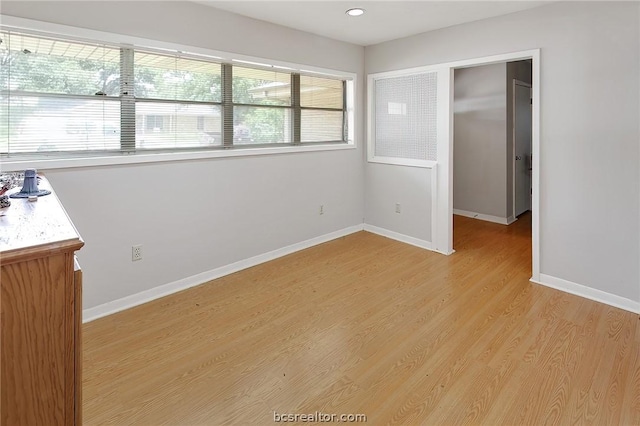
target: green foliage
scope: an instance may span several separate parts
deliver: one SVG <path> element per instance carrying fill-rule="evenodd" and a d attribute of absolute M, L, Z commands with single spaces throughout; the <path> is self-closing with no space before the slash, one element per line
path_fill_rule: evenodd
<path fill-rule="evenodd" d="M 14 51 L 3 50 L 0 57 L 0 88 L 23 91 L 77 95 L 93 95 L 100 91 L 112 96 L 119 96 L 119 64 L 88 60 L 81 60 L 59 56 L 54 56 Z"/>
<path fill-rule="evenodd" d="M 257 107 L 235 107 L 234 112 L 234 120 L 235 124 L 248 126 L 251 131 L 252 143 L 280 143 L 285 142 L 285 119 L 286 109 L 276 108 L 262 108 L 258 105 L 273 105 L 284 106 L 288 105 L 289 99 L 275 99 L 263 98 L 256 101 L 250 90 L 272 83 L 272 80 L 266 80 L 252 79 L 240 77 L 233 77 L 233 102 L 244 104 L 255 104 Z"/>
<path fill-rule="evenodd" d="M 212 64 L 212 73 L 201 73 L 178 70 L 169 70 L 145 66 L 136 66 L 134 72 L 136 86 L 135 91 L 137 97 L 146 98 L 179 100 L 192 101 L 215 102 L 221 102 L 221 78 L 219 74 L 215 72 L 216 65 Z"/>
<path fill-rule="evenodd" d="M 251 137 L 255 143 L 281 143 L 285 141 L 284 127 L 285 119 L 285 110 L 277 108 L 251 108 L 249 109 L 244 109 L 245 113 L 242 122 L 251 129 Z"/>
<path fill-rule="evenodd" d="M 109 62 L 6 50 L 0 50 L 0 90 L 26 92 L 92 96 L 99 93 L 118 98 L 120 92 L 120 62 Z M 210 72 L 171 70 L 146 66 L 137 66 L 134 71 L 135 97 L 186 101 L 221 102 L 222 84 L 219 65 L 213 64 Z M 290 99 L 268 98 L 255 99 L 251 89 L 259 88 L 273 81 L 236 77 L 233 81 L 233 102 L 257 106 L 253 107 L 236 107 L 234 112 L 235 124 L 249 127 L 251 134 L 251 143 L 280 143 L 285 141 L 286 116 L 290 111 L 285 108 L 264 108 L 259 105 L 270 105 L 287 106 Z M 34 116 L 38 110 L 48 111 L 52 106 L 40 97 L 38 102 L 11 109 L 11 126 L 8 120 L 8 98 L 0 98 L 0 146 L 4 143 L 22 120 Z"/>

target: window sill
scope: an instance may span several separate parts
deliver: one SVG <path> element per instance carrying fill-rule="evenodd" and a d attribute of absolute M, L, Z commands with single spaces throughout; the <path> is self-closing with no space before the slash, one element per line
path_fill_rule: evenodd
<path fill-rule="evenodd" d="M 435 167 L 438 161 L 426 160 L 417 160 L 401 158 L 391 157 L 383 157 L 371 156 L 367 159 L 369 163 L 374 163 L 396 165 L 402 166 L 424 168 L 431 169 Z"/>
<path fill-rule="evenodd" d="M 29 168 L 35 168 L 41 170 L 61 169 L 83 167 L 119 165 L 145 163 L 152 163 L 234 157 L 269 155 L 324 151 L 348 150 L 357 148 L 354 143 L 342 143 L 340 144 L 327 144 L 292 146 L 264 147 L 246 148 L 222 150 L 141 153 L 125 154 L 106 154 L 102 156 L 94 156 L 67 158 L 56 157 L 44 158 L 10 158 L 4 157 L 0 160 L 2 172 L 19 171 Z"/>

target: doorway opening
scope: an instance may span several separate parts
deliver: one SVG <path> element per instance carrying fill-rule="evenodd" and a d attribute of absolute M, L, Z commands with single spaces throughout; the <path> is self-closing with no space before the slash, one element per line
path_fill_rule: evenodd
<path fill-rule="evenodd" d="M 486 236 L 505 234 L 516 234 L 530 242 L 526 245 L 531 246 L 532 146 L 532 59 L 526 59 L 471 66 L 453 70 L 453 209 L 454 247 L 459 250 L 468 248 L 467 243 L 478 239 L 469 238 L 470 234 L 481 233 Z M 473 248 L 483 247 L 481 242 Z"/>
<path fill-rule="evenodd" d="M 434 236 L 434 245 L 437 251 L 446 254 L 455 253 L 453 236 L 454 218 L 454 96 L 455 73 L 459 70 L 485 65 L 502 64 L 520 61 L 531 61 L 531 120 L 532 124 L 530 170 L 531 181 L 530 214 L 531 226 L 531 280 L 539 281 L 540 269 L 539 207 L 540 203 L 540 60 L 540 49 L 514 52 L 435 65 L 432 67 L 440 70 L 439 88 L 443 96 L 438 98 L 438 109 L 442 121 L 438 129 L 438 156 L 437 167 L 434 171 L 435 184 L 433 189 L 435 218 L 433 222 Z M 512 206 L 515 198 L 512 193 L 507 204 Z M 513 172 L 506 175 L 514 182 Z M 508 146 L 511 156 L 514 152 L 513 147 Z M 515 210 L 511 207 L 514 217 L 510 220 L 515 220 Z"/>
<path fill-rule="evenodd" d="M 508 62 L 525 61 L 530 71 L 531 147 L 527 169 L 531 178 L 529 199 L 530 203 L 531 279 L 539 282 L 540 246 L 539 242 L 540 166 L 539 148 L 540 139 L 540 49 L 530 50 L 497 55 L 372 74 L 368 75 L 368 96 L 370 103 L 368 114 L 368 161 L 428 169 L 427 198 L 431 200 L 430 217 L 430 240 L 422 241 L 429 249 L 447 255 L 454 253 L 453 227 L 454 223 L 454 88 L 456 71 L 485 65 L 501 64 L 505 67 Z M 388 89 L 398 83 L 407 93 L 407 87 L 417 87 L 410 94 L 424 94 L 417 97 L 420 101 L 424 120 L 414 121 L 416 125 L 408 127 L 410 133 L 419 128 L 425 130 L 426 137 L 414 138 L 413 144 L 402 144 L 403 149 L 409 147 L 408 151 L 398 151 L 398 136 L 390 133 L 384 138 L 379 139 L 378 112 L 382 114 L 383 123 L 393 117 L 393 123 L 410 123 L 412 118 L 407 116 L 409 109 L 404 109 L 402 101 L 377 99 L 378 84 Z M 510 206 L 510 214 L 504 216 L 505 222 L 515 221 L 514 194 L 508 192 L 505 186 L 506 206 Z M 508 174 L 506 164 L 501 175 L 510 181 L 508 188 L 513 188 L 516 181 L 513 172 Z M 505 143 L 509 157 L 515 161 L 513 146 Z M 465 107 L 473 109 L 477 99 L 469 102 Z M 491 102 L 493 99 L 483 99 L 481 95 L 479 102 Z M 507 87 L 506 78 L 501 84 Z M 472 161 L 471 167 L 478 161 Z"/>

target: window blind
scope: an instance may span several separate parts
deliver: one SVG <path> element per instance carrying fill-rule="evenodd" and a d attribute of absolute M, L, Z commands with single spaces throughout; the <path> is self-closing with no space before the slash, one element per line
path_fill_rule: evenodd
<path fill-rule="evenodd" d="M 329 111 L 321 110 L 301 109 L 301 142 L 308 142 L 340 141 L 343 140 L 343 123 L 344 115 L 342 111 Z"/>
<path fill-rule="evenodd" d="M 222 118 L 220 104 L 222 100 L 222 72 L 220 64 L 172 55 L 168 55 L 142 51 L 134 51 L 133 69 L 135 92 L 135 149 L 173 149 L 218 146 L 222 145 Z"/>
<path fill-rule="evenodd" d="M 240 104 L 270 105 L 281 106 L 291 106 L 291 77 L 290 73 L 279 72 L 274 70 L 268 70 L 262 69 L 233 66 L 233 104 Z"/>
<path fill-rule="evenodd" d="M 233 145 L 240 145 L 284 143 L 292 143 L 291 82 L 291 74 L 271 69 L 250 68 L 237 66 L 233 66 L 232 90 L 233 94 Z"/>
<path fill-rule="evenodd" d="M 301 107 L 323 108 L 338 109 L 343 109 L 343 82 L 340 80 L 304 75 L 301 75 L 300 82 Z"/>
<path fill-rule="evenodd" d="M 343 81 L 335 79 L 305 75 L 300 75 L 301 133 L 301 142 L 341 141 L 345 139 L 345 98 Z"/>
<path fill-rule="evenodd" d="M 6 31 L 1 31 L 0 37 L 0 153 L 22 153 L 39 152 L 106 150 L 118 149 L 120 145 L 119 72 L 119 49 L 103 45 L 59 40 Z"/>
<path fill-rule="evenodd" d="M 27 154 L 48 155 L 59 152 L 76 156 L 76 152 L 126 152 L 167 150 L 231 148 L 242 145 L 290 144 L 346 141 L 346 113 L 345 80 L 304 74 L 274 66 L 220 63 L 198 55 L 67 39 L 3 29 L 0 33 L 0 155 Z"/>

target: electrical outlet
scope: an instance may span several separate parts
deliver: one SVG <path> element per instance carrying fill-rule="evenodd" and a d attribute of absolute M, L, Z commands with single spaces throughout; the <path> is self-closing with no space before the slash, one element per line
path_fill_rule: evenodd
<path fill-rule="evenodd" d="M 324 214 L 324 205 L 320 205 L 319 208 L 319 214 L 322 215 Z"/>
<path fill-rule="evenodd" d="M 396 203 L 395 210 L 396 213 L 401 213 L 401 205 L 400 203 Z"/>
<path fill-rule="evenodd" d="M 132 246 L 132 261 L 137 261 L 142 260 L 142 245 L 136 245 Z"/>

